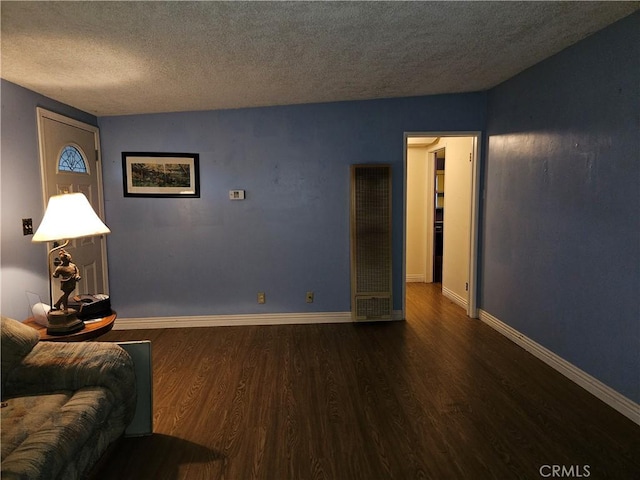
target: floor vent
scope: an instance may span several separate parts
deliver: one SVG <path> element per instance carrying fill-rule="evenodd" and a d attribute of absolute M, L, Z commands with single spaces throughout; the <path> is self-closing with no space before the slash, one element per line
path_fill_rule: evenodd
<path fill-rule="evenodd" d="M 390 320 L 392 316 L 392 293 L 391 198 L 391 167 L 387 165 L 352 165 L 351 170 L 351 304 L 353 319 L 358 321 L 377 320 Z"/>

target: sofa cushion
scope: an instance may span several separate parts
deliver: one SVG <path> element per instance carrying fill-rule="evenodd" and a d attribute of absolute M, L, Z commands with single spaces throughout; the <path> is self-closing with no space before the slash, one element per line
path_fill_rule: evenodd
<path fill-rule="evenodd" d="M 83 457 L 98 455 L 105 450 L 106 445 L 96 445 L 95 442 L 106 443 L 105 435 L 112 427 L 109 417 L 116 405 L 114 398 L 107 389 L 96 387 L 80 389 L 75 392 L 59 392 L 47 395 L 19 397 L 7 400 L 7 406 L 2 409 L 2 478 L 27 478 L 31 479 L 50 478 L 77 478 L 85 465 L 95 462 L 96 458 Z"/>
<path fill-rule="evenodd" d="M 39 342 L 25 358 L 13 368 L 4 381 L 6 398 L 68 390 L 74 391 L 84 387 L 97 386 L 103 387 L 123 397 L 120 401 L 135 407 L 135 373 L 132 360 L 125 350 L 116 344 L 107 342 Z"/>
<path fill-rule="evenodd" d="M 1 352 L 1 370 L 3 391 L 4 393 L 4 383 L 10 370 L 24 358 L 33 348 L 38 342 L 40 338 L 39 333 L 34 329 L 18 321 L 2 316 L 0 320 Z"/>
<path fill-rule="evenodd" d="M 41 426 L 51 419 L 72 396 L 72 392 L 60 392 L 55 394 L 20 397 L 7 400 L 1 410 L 2 428 L 0 434 L 1 458 L 3 462 L 10 453 L 27 439 L 30 433 L 35 431 Z"/>

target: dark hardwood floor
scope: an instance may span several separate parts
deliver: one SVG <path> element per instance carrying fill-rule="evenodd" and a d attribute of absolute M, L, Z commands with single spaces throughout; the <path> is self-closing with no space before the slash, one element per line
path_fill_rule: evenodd
<path fill-rule="evenodd" d="M 640 427 L 478 320 L 467 319 L 462 309 L 442 296 L 438 285 L 408 284 L 407 322 L 233 327 L 126 331 L 112 331 L 101 340 L 152 340 L 154 387 L 154 435 L 121 440 L 99 473 L 100 479 L 261 479 L 278 480 L 325 479 L 329 480 L 426 479 L 550 479 L 553 467 L 572 475 L 563 478 L 640 479 Z"/>

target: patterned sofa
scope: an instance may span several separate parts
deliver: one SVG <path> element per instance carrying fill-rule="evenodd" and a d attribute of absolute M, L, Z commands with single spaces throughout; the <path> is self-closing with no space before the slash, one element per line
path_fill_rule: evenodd
<path fill-rule="evenodd" d="M 69 480 L 83 478 L 111 444 L 121 436 L 135 413 L 136 391 L 133 361 L 119 345 L 103 342 L 71 343 L 39 342 L 39 335 L 35 330 L 17 321 L 1 317 L 1 384 L 2 388 L 1 429 L 1 479 L 59 479 Z"/>

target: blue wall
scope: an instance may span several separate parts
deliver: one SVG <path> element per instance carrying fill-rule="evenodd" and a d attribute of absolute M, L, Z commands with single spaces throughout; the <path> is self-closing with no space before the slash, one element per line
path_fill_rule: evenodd
<path fill-rule="evenodd" d="M 108 238 L 111 297 L 121 317 L 304 312 L 345 312 L 350 310 L 349 231 L 349 165 L 357 163 L 392 163 L 394 180 L 394 309 L 402 309 L 402 264 L 403 144 L 405 131 L 452 130 L 483 130 L 485 121 L 486 94 L 467 94 L 383 100 L 251 109 L 112 117 L 100 118 L 107 223 L 113 232 Z M 194 152 L 200 154 L 201 199 L 123 198 L 121 156 L 122 151 L 165 152 Z M 246 189 L 247 200 L 229 201 L 229 189 Z M 266 291 L 267 304 L 257 305 L 256 292 Z M 305 303 L 305 291 L 315 291 L 314 304 Z"/>
<path fill-rule="evenodd" d="M 30 236 L 22 236 L 22 218 L 33 218 L 34 229 L 39 225 L 44 213 L 38 142 L 36 107 L 41 107 L 96 126 L 98 121 L 94 116 L 77 110 L 2 79 L 0 86 L 2 115 L 1 126 L 1 161 L 0 165 L 1 191 L 1 302 L 3 315 L 23 319 L 31 313 L 26 295 L 27 291 L 37 294 L 48 303 L 48 279 L 46 246 L 40 244 L 33 244 Z"/>
<path fill-rule="evenodd" d="M 635 401 L 640 401 L 640 140 L 639 129 L 640 83 L 640 14 L 635 14 L 549 59 L 492 90 L 489 97 L 488 130 L 488 157 L 484 174 L 486 197 L 484 204 L 481 273 L 481 308 Z"/>

